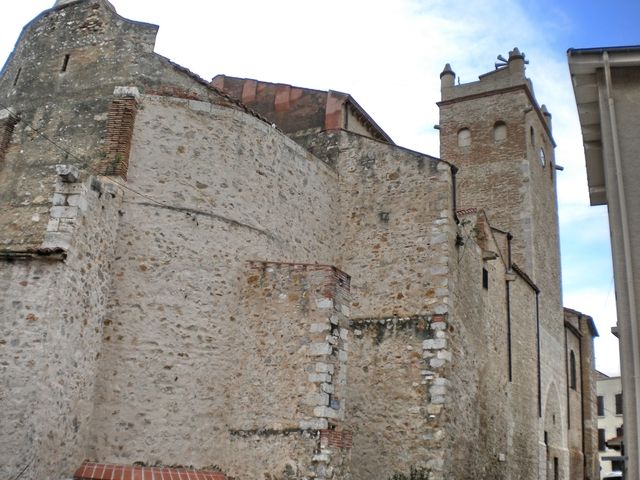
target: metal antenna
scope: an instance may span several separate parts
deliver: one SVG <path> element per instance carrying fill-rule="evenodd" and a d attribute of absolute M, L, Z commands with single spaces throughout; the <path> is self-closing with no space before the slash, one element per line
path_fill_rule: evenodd
<path fill-rule="evenodd" d="M 496 70 L 507 65 L 508 63 L 507 59 L 505 59 L 500 53 L 497 57 L 497 59 L 500 61 L 495 63 L 495 68 Z"/>

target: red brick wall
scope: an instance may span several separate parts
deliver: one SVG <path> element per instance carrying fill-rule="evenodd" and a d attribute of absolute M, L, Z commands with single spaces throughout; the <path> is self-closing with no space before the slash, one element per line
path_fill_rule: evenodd
<path fill-rule="evenodd" d="M 102 162 L 100 170 L 106 175 L 114 176 L 118 176 L 126 179 L 127 175 L 132 136 L 134 123 L 137 110 L 137 102 L 135 98 L 126 98 L 115 98 L 112 102 L 109 110 L 107 123 L 106 156 Z"/>

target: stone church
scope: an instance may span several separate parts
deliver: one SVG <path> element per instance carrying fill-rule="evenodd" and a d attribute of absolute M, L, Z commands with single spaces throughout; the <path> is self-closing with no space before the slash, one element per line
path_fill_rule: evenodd
<path fill-rule="evenodd" d="M 505 62 L 471 83 L 456 85 L 451 66 L 441 72 L 440 159 L 398 146 L 350 95 L 219 75 L 209 82 L 153 52 L 157 26 L 123 19 L 106 0 L 59 0 L 25 27 L 0 77 L 0 479 L 244 479 L 255 480 L 314 479 L 421 479 L 597 479 L 592 337 L 597 334 L 591 317 L 562 307 L 554 149 L 550 114 L 537 101 L 525 72 L 525 55 L 514 48 Z"/>

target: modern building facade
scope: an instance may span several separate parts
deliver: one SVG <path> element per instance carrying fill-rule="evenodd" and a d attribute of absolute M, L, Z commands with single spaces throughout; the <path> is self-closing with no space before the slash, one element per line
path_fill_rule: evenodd
<path fill-rule="evenodd" d="M 621 377 L 609 377 L 597 371 L 597 405 L 598 427 L 598 445 L 601 479 L 613 472 L 624 472 L 624 459 L 620 447 L 616 449 L 608 447 L 608 442 L 613 441 L 618 445 L 623 437 L 623 399 Z"/>
<path fill-rule="evenodd" d="M 507 62 L 471 83 L 456 86 L 450 66 L 442 72 L 440 109 L 441 159 L 402 148 L 347 94 L 223 76 L 208 82 L 153 52 L 157 26 L 123 19 L 106 0 L 60 0 L 26 26 L 0 76 L 0 408 L 0 478 L 106 480 L 114 477 L 357 480 L 401 478 L 413 471 L 433 480 L 477 478 L 533 480 L 597 478 L 596 410 L 592 339 L 596 333 L 590 316 L 561 307 L 554 144 L 549 113 L 537 101 L 525 72 L 524 55 L 514 48 Z"/>
<path fill-rule="evenodd" d="M 625 449 L 627 457 L 628 478 L 640 478 L 639 460 L 640 432 L 640 328 L 638 322 L 638 300 L 640 296 L 640 215 L 640 169 L 637 161 L 640 151 L 640 46 L 603 48 L 573 49 L 568 50 L 568 59 L 582 131 L 591 205 L 608 205 L 611 237 L 620 347 L 622 388 L 625 393 L 624 399 Z"/>

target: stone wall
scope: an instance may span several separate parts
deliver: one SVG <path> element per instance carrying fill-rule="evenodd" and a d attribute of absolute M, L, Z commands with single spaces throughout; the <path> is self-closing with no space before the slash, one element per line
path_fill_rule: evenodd
<path fill-rule="evenodd" d="M 352 477 L 359 479 L 377 478 L 386 479 L 395 474 L 408 474 L 411 468 L 422 468 L 440 472 L 443 464 L 442 444 L 446 427 L 442 408 L 449 398 L 448 364 L 452 360 L 447 337 L 448 324 L 444 315 L 422 315 L 411 317 L 396 317 L 352 320 L 353 339 L 349 360 L 349 372 L 347 422 L 354 434 Z"/>
<path fill-rule="evenodd" d="M 501 478 L 538 479 L 538 443 L 536 309 L 536 292 L 526 280 L 510 269 L 508 259 L 500 255 L 499 246 L 504 243 L 501 232 L 490 228 L 483 212 L 468 210 L 460 213 L 459 242 L 452 283 L 453 298 L 449 324 L 451 352 L 450 391 L 445 409 L 446 415 L 444 463 L 445 478 Z"/>
<path fill-rule="evenodd" d="M 495 255 L 497 247 L 492 240 L 487 224 L 479 221 L 483 216 L 482 212 L 461 215 L 459 229 L 460 241 L 452 263 L 452 307 L 449 324 L 452 357 L 450 394 L 446 407 L 445 478 L 505 478 L 507 465 L 504 461 L 508 452 L 509 423 L 507 403 L 508 365 L 506 301 L 505 292 L 505 266 L 501 257 Z M 483 285 L 483 268 L 486 272 L 487 283 Z"/>
<path fill-rule="evenodd" d="M 101 353 L 102 328 L 106 307 L 121 194 L 108 180 L 92 177 L 80 182 L 64 182 L 52 175 L 49 180 L 55 193 L 42 254 L 30 256 L 6 255 L 0 260 L 0 369 L 2 382 L 0 408 L 4 412 L 0 421 L 0 477 L 13 479 L 24 469 L 23 479 L 42 479 L 73 471 L 84 458 L 93 403 L 93 394 L 97 363 Z"/>
<path fill-rule="evenodd" d="M 237 361 L 230 374 L 242 388 L 229 389 L 230 418 L 228 428 L 231 435 L 231 452 L 242 452 L 223 457 L 218 454 L 218 461 L 228 464 L 226 470 L 244 478 L 260 478 L 269 474 L 277 478 L 349 478 L 349 463 L 342 457 L 352 441 L 345 441 L 344 421 L 346 401 L 347 354 L 350 337 L 348 326 L 349 303 L 349 277 L 332 267 L 317 265 L 283 264 L 251 261 L 243 294 L 243 314 L 234 322 L 236 347 L 252 353 Z"/>
<path fill-rule="evenodd" d="M 558 218 L 556 204 L 554 142 L 551 136 L 550 115 L 538 105 L 532 93 L 530 82 L 524 76 L 524 68 L 521 57 L 517 51 L 506 67 L 482 76 L 479 82 L 460 86 L 448 85 L 449 73 L 443 76 L 443 100 L 440 104 L 441 156 L 459 167 L 459 205 L 463 208 L 484 208 L 493 227 L 513 234 L 512 249 L 513 262 L 539 292 L 536 297 L 536 339 L 539 343 L 539 363 L 536 367 L 537 401 L 541 416 L 537 430 L 540 458 L 539 471 L 549 469 L 546 458 L 558 457 L 559 475 L 569 475 L 569 460 L 566 431 L 568 427 L 567 404 L 560 392 L 566 392 L 566 370 L 563 366 L 565 352 L 560 277 Z M 469 139 L 459 139 L 459 131 L 468 129 Z M 548 456 L 549 449 L 554 449 L 554 455 Z M 544 431 L 550 443 L 545 444 Z"/>
<path fill-rule="evenodd" d="M 537 349 L 537 311 L 536 300 L 537 294 L 535 288 L 520 275 L 512 272 L 509 284 L 511 323 L 511 340 L 512 374 L 509 390 L 508 403 L 512 416 L 509 422 L 509 438 L 510 450 L 508 455 L 510 478 L 539 478 L 538 466 L 539 444 L 539 396 L 538 391 L 539 357 Z"/>
<path fill-rule="evenodd" d="M 0 168 L 0 249 L 18 251 L 31 250 L 42 242 L 48 220 L 49 200 L 53 193 L 49 177 L 57 164 L 71 164 L 90 174 L 106 173 L 99 168 L 106 155 L 106 127 L 111 99 L 115 87 L 133 85 L 149 90 L 167 87 L 191 97 L 200 97 L 230 106 L 232 102 L 213 91 L 205 82 L 153 52 L 157 26 L 127 20 L 117 15 L 105 0 L 85 0 L 55 7 L 44 12 L 26 26 L 0 75 L 0 104 L 10 108 L 19 119 L 7 141 L 0 125 L 4 155 Z"/>
<path fill-rule="evenodd" d="M 292 317 L 274 318 L 281 331 L 269 329 L 269 321 L 249 329 L 255 319 L 242 307 L 247 293 L 248 260 L 333 264 L 337 231 L 337 176 L 334 170 L 266 123 L 245 112 L 193 100 L 142 95 L 133 133 L 128 179 L 115 255 L 113 284 L 97 386 L 96 403 L 89 457 L 115 463 L 179 464 L 200 467 L 217 464 L 233 475 L 260 468 L 265 461 L 260 449 L 269 449 L 272 441 L 293 442 L 306 452 L 318 439 L 300 430 L 300 420 L 284 422 L 295 404 L 285 400 L 300 379 L 285 382 L 283 367 L 278 380 L 258 375 L 266 372 L 257 359 L 284 361 L 293 347 L 293 356 L 304 339 Z M 281 475 L 285 460 L 275 456 L 272 464 L 265 464 L 265 472 Z M 251 430 L 280 432 L 269 438 Z M 260 387 L 272 381 L 273 394 Z M 261 334 L 272 335 L 263 346 Z M 287 441 L 286 429 L 296 427 Z M 251 405 L 256 408 L 242 413 L 243 407 Z"/>
<path fill-rule="evenodd" d="M 310 149 L 317 154 L 320 143 L 325 142 L 323 148 L 340 173 L 340 250 L 335 264 L 352 275 L 353 318 L 358 319 L 415 316 L 447 313 L 449 268 L 451 250 L 455 237 L 453 213 L 452 173 L 450 165 L 435 158 L 348 132 L 329 132 L 317 137 Z"/>
<path fill-rule="evenodd" d="M 434 158 L 348 132 L 333 130 L 306 140 L 310 150 L 336 167 L 340 174 L 340 229 L 337 265 L 352 275 L 352 326 L 354 333 L 349 359 L 349 379 L 347 401 L 347 421 L 353 432 L 352 473 L 356 479 L 385 478 L 397 473 L 408 474 L 411 467 L 441 469 L 440 445 L 443 437 L 441 409 L 448 383 L 444 370 L 451 359 L 446 341 L 449 298 L 449 257 L 455 237 L 453 214 L 452 173 L 449 165 Z"/>

